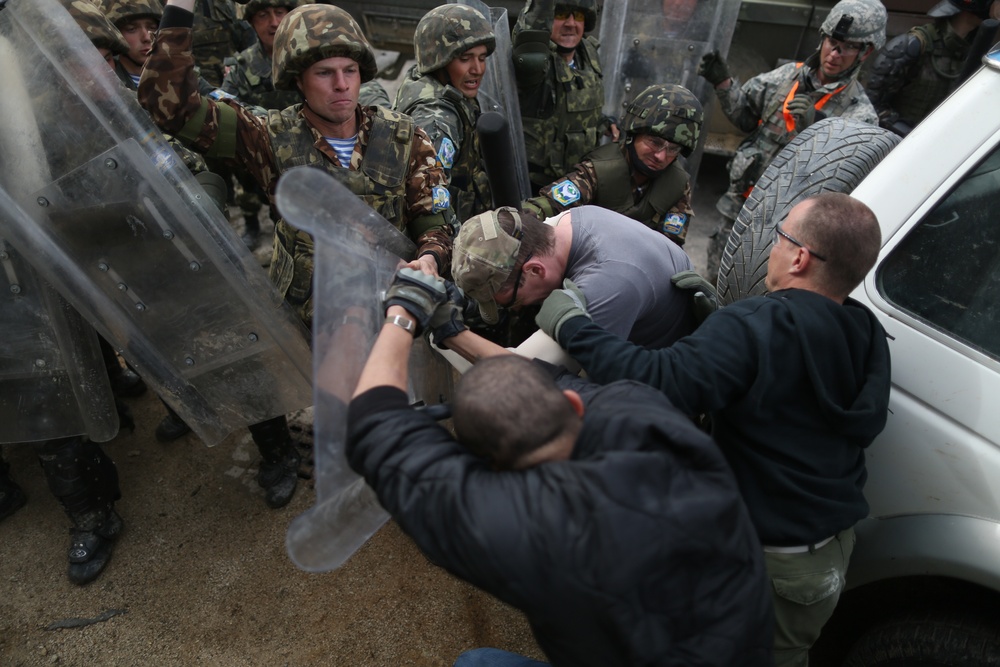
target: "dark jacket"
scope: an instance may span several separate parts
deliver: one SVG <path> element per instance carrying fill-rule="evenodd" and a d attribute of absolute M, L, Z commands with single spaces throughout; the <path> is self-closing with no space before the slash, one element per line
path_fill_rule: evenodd
<path fill-rule="evenodd" d="M 586 318 L 574 318 L 560 327 L 559 342 L 596 382 L 608 382 L 628 378 L 658 387 L 677 407 L 689 414 L 710 413 L 713 421 L 713 436 L 733 469 L 762 544 L 773 546 L 792 546 L 816 542 L 849 527 L 868 514 L 868 506 L 862 492 L 866 474 L 864 450 L 886 424 L 890 380 L 890 360 L 885 331 L 869 309 L 849 298 L 843 306 L 811 291 L 792 289 L 739 301 L 715 312 L 691 335 L 664 349 L 651 351 L 638 348 L 600 329 Z"/>
<path fill-rule="evenodd" d="M 409 408 L 404 393 L 387 387 L 376 388 L 355 399 L 350 406 L 347 453 L 351 465 L 376 491 L 380 501 L 432 561 L 525 612 L 543 651 L 555 666 L 725 665 L 771 665 L 772 609 L 761 551 L 729 470 L 711 441 L 655 391 L 635 383 L 618 383 L 587 393 L 585 421 L 571 461 L 549 462 L 524 471 L 498 472 L 466 450 L 430 418 Z"/>

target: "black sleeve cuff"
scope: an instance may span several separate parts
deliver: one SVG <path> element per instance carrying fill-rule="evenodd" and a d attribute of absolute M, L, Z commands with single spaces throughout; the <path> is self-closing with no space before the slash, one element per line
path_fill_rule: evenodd
<path fill-rule="evenodd" d="M 172 5 L 167 5 L 164 9 L 160 24 L 160 29 L 175 28 L 192 28 L 194 21 L 194 14 L 188 10 Z"/>
<path fill-rule="evenodd" d="M 409 400 L 407 394 L 398 388 L 389 386 L 378 386 L 366 391 L 352 400 L 348 408 L 348 424 L 357 423 L 368 416 L 385 411 L 409 408 Z"/>

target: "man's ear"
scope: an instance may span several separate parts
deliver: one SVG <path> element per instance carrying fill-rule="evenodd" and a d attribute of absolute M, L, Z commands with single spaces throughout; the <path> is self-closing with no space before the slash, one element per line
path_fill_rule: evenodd
<path fill-rule="evenodd" d="M 864 62 L 871 54 L 875 52 L 875 49 L 873 45 L 869 44 L 865 48 L 862 52 L 859 58 L 859 62 Z"/>
<path fill-rule="evenodd" d="M 583 399 L 578 393 L 572 390 L 563 390 L 564 395 L 570 403 L 577 416 L 582 418 L 585 411 Z"/>

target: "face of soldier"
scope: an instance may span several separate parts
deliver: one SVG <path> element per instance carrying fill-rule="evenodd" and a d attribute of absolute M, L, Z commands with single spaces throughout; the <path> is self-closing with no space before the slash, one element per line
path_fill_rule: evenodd
<path fill-rule="evenodd" d="M 97 49 L 108 65 L 110 69 L 114 70 L 114 64 L 113 53 L 110 49 L 103 47 L 97 47 Z"/>
<path fill-rule="evenodd" d="M 349 138 L 355 135 L 355 112 L 358 102 L 361 80 L 360 68 L 357 62 L 350 58 L 337 56 L 318 61 L 305 70 L 297 82 L 299 88 L 305 99 L 305 104 L 321 121 L 323 127 L 319 128 L 326 136 L 338 138 Z"/>
<path fill-rule="evenodd" d="M 481 82 L 486 70 L 487 48 L 484 44 L 470 49 L 450 61 L 445 68 L 451 85 L 457 89 L 466 97 L 473 98 L 477 96 Z"/>
<path fill-rule="evenodd" d="M 578 10 L 557 11 L 554 18 L 551 36 L 552 41 L 563 48 L 575 49 L 583 38 L 585 19 L 582 11 Z"/>
<path fill-rule="evenodd" d="M 251 20 L 251 24 L 258 37 L 259 41 L 264 52 L 268 55 L 272 53 L 274 37 L 278 26 L 283 18 L 289 11 L 287 7 L 267 7 L 255 13 Z"/>
<path fill-rule="evenodd" d="M 859 61 L 864 61 L 870 54 L 872 50 L 869 46 L 853 42 L 843 42 L 828 36 L 824 36 L 821 43 L 820 56 L 820 61 L 817 73 L 822 83 L 826 84 L 834 81 L 843 73 Z"/>
<path fill-rule="evenodd" d="M 127 21 L 118 26 L 129 48 L 128 53 L 120 60 L 128 72 L 135 74 L 139 74 L 146 61 L 151 50 L 153 38 L 159 24 L 152 18 L 147 17 Z"/>
<path fill-rule="evenodd" d="M 681 146 L 656 136 L 647 134 L 638 134 L 634 141 L 634 145 L 636 154 L 646 167 L 653 171 L 661 171 L 667 168 L 681 152 Z"/>
<path fill-rule="evenodd" d="M 990 18 L 997 20 L 1000 20 L 1000 2 L 994 1 L 990 8 Z"/>

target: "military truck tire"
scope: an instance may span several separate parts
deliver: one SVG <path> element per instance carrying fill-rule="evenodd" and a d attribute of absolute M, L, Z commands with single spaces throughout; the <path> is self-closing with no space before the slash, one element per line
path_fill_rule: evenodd
<path fill-rule="evenodd" d="M 805 198 L 823 192 L 851 192 L 858 184 L 889 152 L 901 139 L 895 134 L 872 125 L 851 119 L 830 118 L 819 121 L 801 133 L 778 153 L 757 182 L 735 222 L 722 257 L 717 285 L 720 304 L 727 304 L 742 298 L 766 293 L 764 282 L 774 227 L 796 203 Z"/>
<path fill-rule="evenodd" d="M 851 650 L 844 663 L 844 667 L 983 667 L 1000 665 L 1000 631 L 996 626 L 984 622 L 971 615 L 930 610 L 926 612 L 909 613 L 873 629 L 864 635 Z"/>

